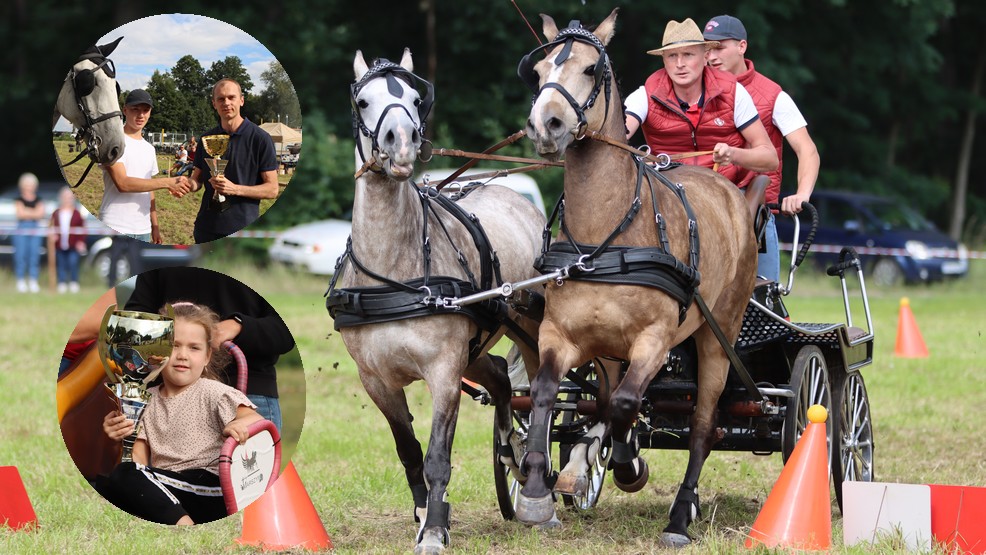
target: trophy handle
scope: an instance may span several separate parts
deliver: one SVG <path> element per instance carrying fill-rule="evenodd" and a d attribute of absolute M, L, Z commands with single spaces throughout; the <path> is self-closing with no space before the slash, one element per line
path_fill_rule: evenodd
<path fill-rule="evenodd" d="M 108 363 L 108 350 L 109 344 L 107 330 L 107 325 L 113 313 L 117 309 L 117 304 L 109 305 L 103 315 L 99 331 L 99 336 L 97 342 L 97 349 L 100 360 L 111 383 L 115 383 L 122 382 L 122 379 L 113 372 Z"/>

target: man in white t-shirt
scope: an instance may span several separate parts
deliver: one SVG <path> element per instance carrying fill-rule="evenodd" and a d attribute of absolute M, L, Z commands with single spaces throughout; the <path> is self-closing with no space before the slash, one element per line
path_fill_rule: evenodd
<path fill-rule="evenodd" d="M 718 41 L 720 45 L 710 51 L 708 59 L 709 65 L 732 74 L 750 93 L 780 161 L 783 150 L 783 140 L 787 139 L 798 159 L 797 192 L 783 199 L 781 210 L 785 213 L 797 213 L 801 211 L 801 203 L 809 200 L 818 176 L 820 159 L 816 146 L 808 133 L 805 119 L 790 96 L 776 83 L 756 71 L 753 62 L 744 58 L 747 47 L 747 32 L 740 19 L 727 15 L 721 15 L 712 18 L 705 26 L 703 35 L 706 40 Z M 777 235 L 773 215 L 768 220 L 765 232 L 766 252 L 761 254 L 758 261 L 758 274 L 779 281 L 779 256 Z M 781 186 L 782 160 L 776 170 L 767 173 L 771 180 L 766 193 L 766 203 L 777 203 Z M 751 171 L 740 183 L 742 187 L 755 176 Z"/>
<path fill-rule="evenodd" d="M 663 57 L 663 68 L 649 76 L 644 85 L 629 95 L 625 102 L 628 139 L 640 128 L 653 153 L 682 154 L 696 152 L 712 152 L 683 159 L 683 163 L 713 168 L 716 164 L 720 173 L 735 183 L 743 170 L 770 171 L 777 167 L 777 157 L 750 96 L 733 76 L 706 66 L 707 52 L 718 44 L 713 41 L 706 41 L 697 25 L 689 18 L 682 22 L 670 21 L 666 26 L 661 47 L 647 52 Z"/>
<path fill-rule="evenodd" d="M 148 242 L 161 243 L 153 191 L 163 188 L 179 197 L 190 190 L 186 177 L 151 179 L 159 172 L 156 153 L 153 146 L 143 139 L 142 132 L 150 116 L 154 101 L 145 90 L 135 89 L 128 94 L 123 109 L 124 117 L 125 150 L 123 156 L 112 165 L 103 166 L 104 193 L 98 217 L 109 227 L 120 233 Z"/>

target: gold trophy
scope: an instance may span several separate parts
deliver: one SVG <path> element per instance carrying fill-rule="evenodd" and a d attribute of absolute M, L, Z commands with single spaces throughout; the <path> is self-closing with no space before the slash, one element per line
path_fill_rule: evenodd
<path fill-rule="evenodd" d="M 218 176 L 223 175 L 229 160 L 222 160 L 221 157 L 226 154 L 231 136 L 222 134 L 220 135 L 210 135 L 201 137 L 201 143 L 209 156 L 206 160 L 210 167 L 213 176 Z M 224 211 L 230 207 L 230 204 L 227 200 L 226 196 L 221 194 L 214 190 L 212 198 L 210 200 L 210 209 L 218 211 Z"/>
<path fill-rule="evenodd" d="M 104 314 L 97 344 L 97 349 L 109 379 L 106 386 L 118 400 L 120 412 L 135 423 L 134 433 L 123 439 L 123 445 L 121 462 L 131 462 L 133 447 L 136 440 L 141 418 L 151 396 L 146 385 L 155 379 L 167 363 L 172 351 L 174 335 L 174 314 L 169 304 L 167 308 L 168 316 L 142 312 L 116 310 L 116 305 L 111 305 Z"/>

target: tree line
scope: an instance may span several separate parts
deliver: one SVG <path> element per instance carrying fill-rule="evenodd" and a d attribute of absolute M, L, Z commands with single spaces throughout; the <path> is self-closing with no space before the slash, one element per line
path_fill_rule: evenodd
<path fill-rule="evenodd" d="M 849 0 L 695 0 L 686 4 L 611 0 L 516 0 L 540 36 L 539 12 L 550 13 L 561 26 L 573 19 L 596 24 L 615 7 L 621 8 L 615 35 L 608 49 L 623 94 L 635 89 L 662 63 L 644 52 L 659 46 L 666 21 L 691 17 L 701 26 L 712 16 L 729 13 L 742 19 L 750 35 L 747 57 L 792 95 L 805 115 L 823 161 L 817 189 L 845 189 L 895 195 L 905 199 L 944 228 L 978 246 L 986 242 L 986 185 L 976 162 L 986 158 L 982 112 L 986 109 L 982 90 L 986 45 L 978 36 L 986 21 L 986 4 L 960 0 L 912 0 L 874 3 Z M 343 214 L 352 203 L 353 146 L 348 93 L 355 51 L 360 48 L 368 59 L 381 56 L 396 61 L 406 46 L 413 51 L 417 74 L 434 82 L 437 97 L 429 133 L 436 146 L 481 150 L 524 126 L 531 95 L 516 76 L 517 61 L 538 43 L 510 1 L 382 0 L 368 10 L 342 0 L 298 0 L 284 7 L 257 0 L 187 0 L 181 11 L 221 19 L 253 35 L 273 52 L 294 84 L 305 120 L 305 142 L 301 162 L 287 194 L 257 224 L 271 228 Z M 79 52 L 99 35 L 127 21 L 152 14 L 152 7 L 126 0 L 91 0 L 84 10 L 49 0 L 7 3 L 8 26 L 2 30 L 12 61 L 1 70 L 9 75 L 9 86 L 0 90 L 0 105 L 7 107 L 11 126 L 25 135 L 3 137 L 19 168 L 57 176 L 57 170 L 40 145 L 50 142 L 50 133 L 40 124 L 49 117 L 57 86 Z M 561 170 L 547 170 L 535 175 L 549 199 L 561 190 Z M 788 150 L 784 190 L 793 191 L 796 163 Z M 508 154 L 534 155 L 526 140 L 510 148 Z M 462 160 L 443 159 L 431 166 L 457 166 Z"/>

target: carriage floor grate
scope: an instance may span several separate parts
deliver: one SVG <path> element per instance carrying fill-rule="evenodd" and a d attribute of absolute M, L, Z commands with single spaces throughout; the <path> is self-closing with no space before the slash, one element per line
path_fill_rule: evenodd
<path fill-rule="evenodd" d="M 840 342 L 838 329 L 845 327 L 841 324 L 811 323 L 796 323 L 795 326 L 806 331 L 792 334 L 788 340 L 790 343 L 807 344 L 822 344 L 832 346 L 838 346 Z"/>
<path fill-rule="evenodd" d="M 739 337 L 736 343 L 736 348 L 743 350 L 751 349 L 789 336 L 793 333 L 790 328 L 772 318 L 760 309 L 751 304 L 747 306 Z"/>

